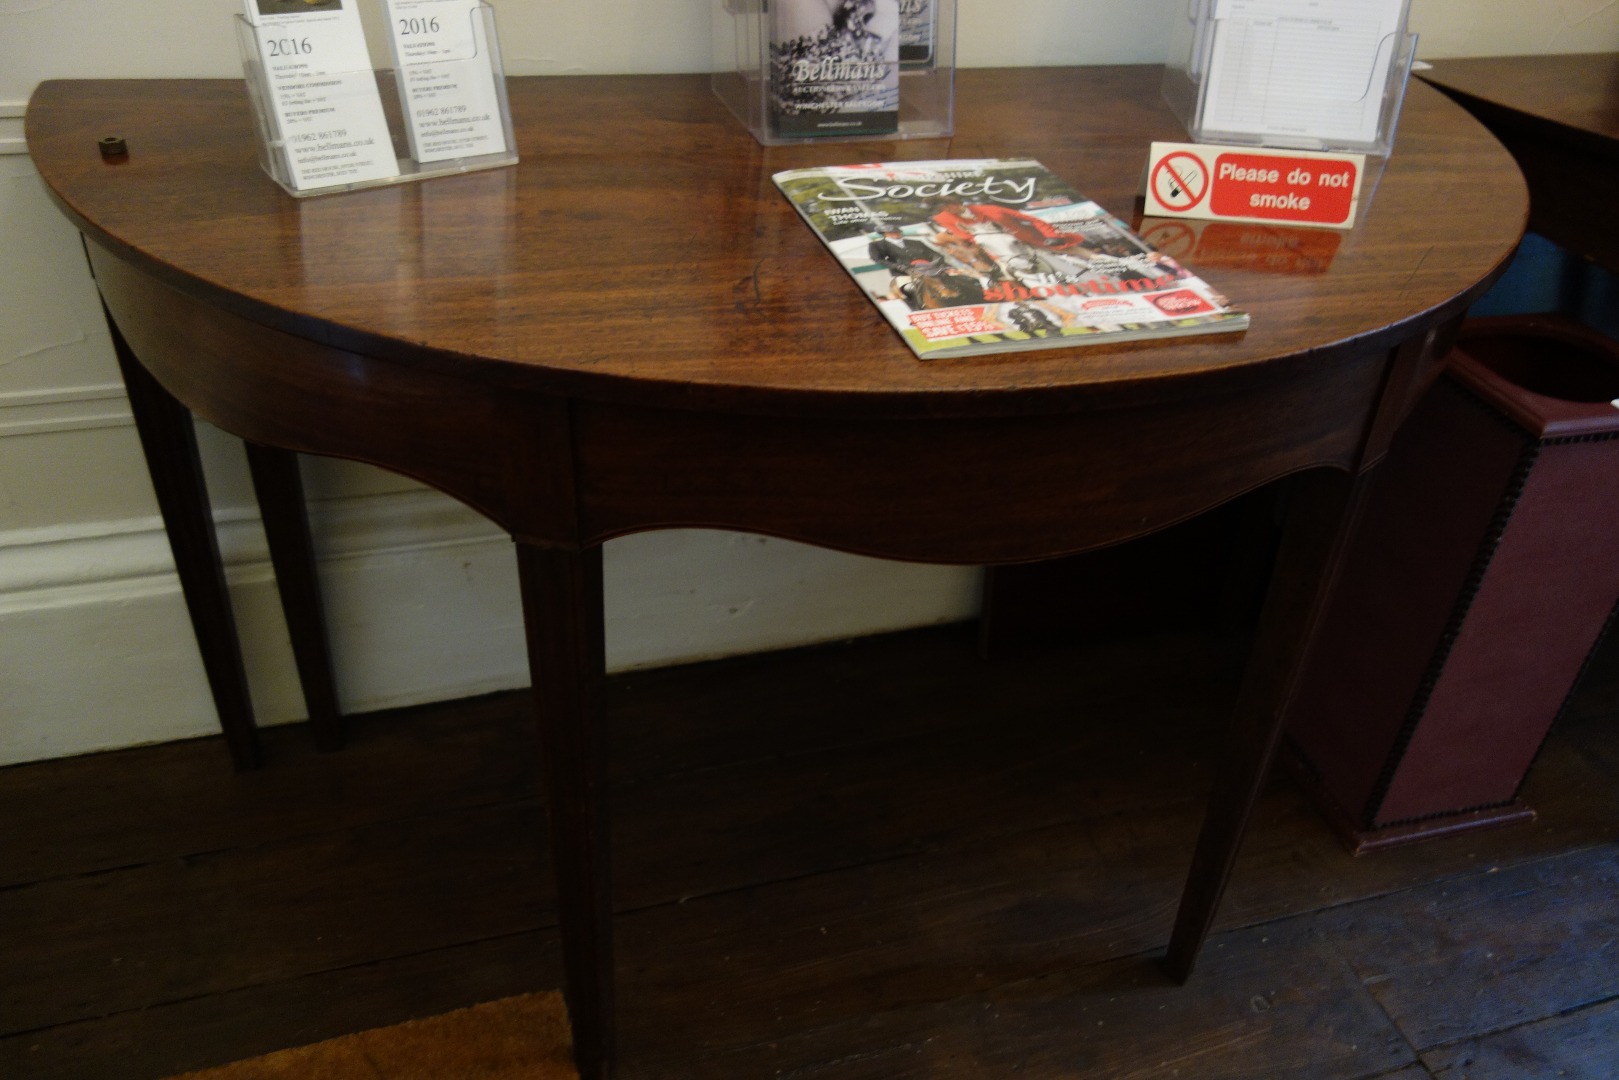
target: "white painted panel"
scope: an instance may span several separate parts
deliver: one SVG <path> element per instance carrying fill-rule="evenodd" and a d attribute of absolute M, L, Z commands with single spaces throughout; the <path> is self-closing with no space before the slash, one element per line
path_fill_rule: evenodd
<path fill-rule="evenodd" d="M 0 530 L 43 528 L 54 525 L 82 525 L 156 514 L 156 507 L 134 426 L 126 421 L 111 425 L 0 436 Z M 93 413 L 112 406 L 95 401 L 73 412 L 87 426 Z M 33 416 L 35 409 L 0 408 L 0 423 L 6 423 L 15 412 Z"/>
<path fill-rule="evenodd" d="M 1186 0 L 1129 0 L 1125 3 L 1094 0 L 968 0 L 958 3 L 958 65 L 965 67 L 1026 66 L 1163 63 L 1171 21 L 1185 9 Z"/>
<path fill-rule="evenodd" d="M 240 73 L 231 19 L 238 8 L 235 0 L 0 0 L 0 100 L 23 100 L 40 79 L 55 77 L 229 77 Z M 711 68 L 711 0 L 595 0 L 591 3 L 549 3 L 505 0 L 495 3 L 509 73 L 542 74 L 705 71 Z M 959 0 L 958 56 L 961 66 L 1161 61 L 1168 21 L 1178 16 L 1188 0 Z M 1619 13 L 1613 0 L 1413 0 L 1410 22 L 1424 36 L 1423 55 L 1439 56 L 1604 51 L 1619 48 Z"/>
<path fill-rule="evenodd" d="M 40 79 L 52 77 L 230 77 L 240 72 L 231 19 L 238 8 L 234 0 L 0 0 L 0 47 L 0 98 L 23 98 Z M 712 0 L 596 0 L 590 3 L 541 3 L 506 0 L 495 4 L 506 69 L 510 74 L 582 74 L 709 71 L 712 66 Z M 981 66 L 1094 62 L 1156 62 L 1162 59 L 1165 22 L 1185 0 L 962 0 L 958 9 L 958 62 L 964 66 Z"/>
<path fill-rule="evenodd" d="M 217 725 L 162 531 L 153 517 L 89 527 L 0 532 L 0 764 L 215 732 Z M 528 683 L 513 546 L 475 514 L 427 491 L 326 503 L 317 515 L 322 581 L 343 706 L 352 712 L 481 693 Z M 969 569 L 891 564 L 764 538 L 710 531 L 680 530 L 615 540 L 605 549 L 609 670 L 673 663 L 970 617 L 977 603 L 978 574 Z M 257 715 L 263 725 L 294 721 L 305 714 L 258 524 L 252 518 L 230 517 L 222 523 L 221 537 Z"/>
<path fill-rule="evenodd" d="M 970 569 L 898 563 L 848 555 L 787 541 L 746 534 L 695 530 L 672 530 L 624 537 L 606 545 L 605 561 L 608 662 L 614 670 L 726 655 L 972 618 L 978 604 L 979 572 Z"/>
<path fill-rule="evenodd" d="M 118 383 L 118 377 L 95 289 L 88 274 L 78 234 L 50 200 L 32 163 L 26 156 L 0 156 L 0 298 L 0 393 L 49 390 Z M 0 40 L 4 40 L 4 24 L 0 21 Z"/>
<path fill-rule="evenodd" d="M 132 587 L 116 594 L 102 590 L 57 596 L 57 602 L 7 610 L 0 617 L 0 764 L 65 756 L 101 749 L 194 736 L 219 730 L 179 591 L 156 581 L 144 589 Z"/>

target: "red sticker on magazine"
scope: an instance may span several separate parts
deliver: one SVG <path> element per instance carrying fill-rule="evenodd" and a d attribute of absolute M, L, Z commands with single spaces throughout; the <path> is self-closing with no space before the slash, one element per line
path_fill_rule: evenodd
<path fill-rule="evenodd" d="M 1200 314 L 1216 310 L 1214 306 L 1192 291 L 1185 289 L 1146 297 L 1155 305 L 1167 314 L 1177 318 Z"/>
<path fill-rule="evenodd" d="M 938 310 L 915 312 L 910 315 L 911 324 L 930 340 L 976 335 L 998 333 L 1007 329 L 1004 325 L 986 317 L 987 309 L 976 305 Z"/>

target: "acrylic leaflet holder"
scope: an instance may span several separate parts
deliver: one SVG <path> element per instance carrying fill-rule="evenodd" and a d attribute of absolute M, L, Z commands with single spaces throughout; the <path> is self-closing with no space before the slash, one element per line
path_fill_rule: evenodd
<path fill-rule="evenodd" d="M 1196 142 L 1354 153 L 1385 159 L 1392 149 L 1417 37 L 1406 32 L 1407 0 L 1320 0 L 1307 11 L 1279 0 L 1188 0 L 1183 17 L 1177 20 L 1162 94 Z"/>
<path fill-rule="evenodd" d="M 261 166 L 282 188 L 295 197 L 335 193 L 516 164 L 518 160 L 493 10 L 483 3 L 411 3 L 388 3 L 388 45 L 393 67 L 371 66 L 372 47 L 357 20 L 348 26 L 235 18 L 244 72 L 258 132 Z"/>
<path fill-rule="evenodd" d="M 955 0 L 713 0 L 714 60 L 713 90 L 760 143 L 770 145 L 831 141 L 937 138 L 952 134 L 955 54 Z"/>

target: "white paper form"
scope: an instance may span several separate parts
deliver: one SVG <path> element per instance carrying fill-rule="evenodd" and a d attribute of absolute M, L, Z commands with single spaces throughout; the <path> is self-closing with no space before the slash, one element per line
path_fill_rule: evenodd
<path fill-rule="evenodd" d="M 1201 121 L 1204 131 L 1240 133 L 1291 144 L 1320 141 L 1333 145 L 1369 145 L 1376 142 L 1389 70 L 1403 26 L 1404 0 L 1217 0 L 1214 5 Z"/>
<path fill-rule="evenodd" d="M 476 0 L 387 0 L 386 4 L 413 158 L 424 163 L 505 152 L 507 148 L 501 109 L 482 14 Z"/>
<path fill-rule="evenodd" d="M 355 0 L 243 0 L 248 21 L 253 24 L 259 55 L 266 77 L 269 103 L 283 138 L 292 187 L 302 189 L 364 182 L 397 177 L 398 168 Z"/>

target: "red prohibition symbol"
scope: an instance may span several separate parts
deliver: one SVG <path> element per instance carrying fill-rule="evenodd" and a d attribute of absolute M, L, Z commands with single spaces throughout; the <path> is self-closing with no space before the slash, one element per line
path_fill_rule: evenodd
<path fill-rule="evenodd" d="M 1175 151 L 1162 158 L 1154 169 L 1151 181 L 1155 196 L 1162 205 L 1171 211 L 1185 211 L 1197 207 L 1209 190 L 1209 175 L 1203 161 L 1194 154 L 1184 151 Z"/>

